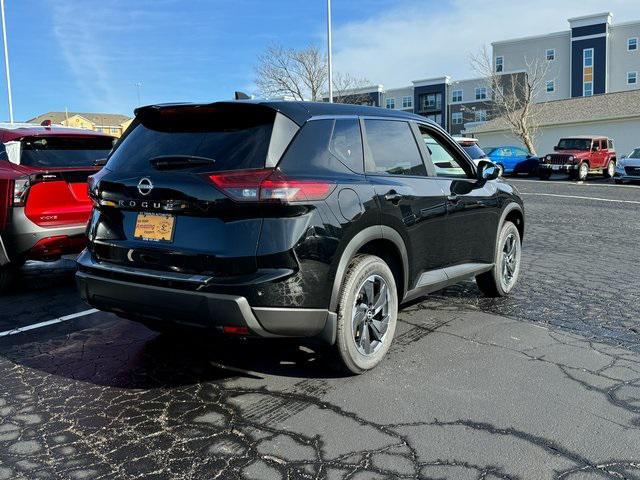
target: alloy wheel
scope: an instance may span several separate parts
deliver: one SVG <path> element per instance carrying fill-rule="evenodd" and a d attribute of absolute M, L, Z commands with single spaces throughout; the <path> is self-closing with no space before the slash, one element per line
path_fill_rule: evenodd
<path fill-rule="evenodd" d="M 390 320 L 389 309 L 389 290 L 385 281 L 381 276 L 375 274 L 368 277 L 360 286 L 353 305 L 352 322 L 353 339 L 358 352 L 365 356 L 373 355 L 384 343 Z"/>
<path fill-rule="evenodd" d="M 503 290 L 509 292 L 515 283 L 517 274 L 519 258 L 519 243 L 514 233 L 510 233 L 506 238 L 503 245 L 502 254 L 502 266 L 501 279 Z"/>
<path fill-rule="evenodd" d="M 579 180 L 586 180 L 587 178 L 589 169 L 588 164 L 583 162 L 580 166 L 579 169 Z"/>
<path fill-rule="evenodd" d="M 608 175 L 610 178 L 614 176 L 615 172 L 616 163 L 614 161 L 610 161 L 608 167 L 607 166 Z"/>

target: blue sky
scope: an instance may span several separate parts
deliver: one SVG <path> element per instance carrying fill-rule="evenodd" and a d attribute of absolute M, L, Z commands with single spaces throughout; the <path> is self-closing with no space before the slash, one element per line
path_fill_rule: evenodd
<path fill-rule="evenodd" d="M 7 17 L 15 116 L 20 121 L 50 110 L 97 111 L 130 114 L 137 103 L 136 82 L 142 82 L 141 103 L 177 101 L 210 101 L 228 98 L 238 89 L 253 93 L 253 69 L 257 55 L 269 44 L 278 43 L 288 47 L 300 47 L 313 43 L 325 47 L 325 0 L 269 1 L 247 0 L 7 0 Z M 472 76 L 468 55 L 494 40 L 567 29 L 567 17 L 609 10 L 614 13 L 614 22 L 640 19 L 637 0 L 538 0 L 534 2 L 514 2 L 510 0 L 333 0 L 335 69 L 392 87 L 408 84 L 414 79 L 449 74 L 462 78 Z M 0 79 L 0 118 L 8 118 L 5 79 Z"/>

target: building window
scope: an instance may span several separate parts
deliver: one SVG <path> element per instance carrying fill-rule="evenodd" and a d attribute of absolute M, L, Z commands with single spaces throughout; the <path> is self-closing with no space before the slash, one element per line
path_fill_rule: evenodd
<path fill-rule="evenodd" d="M 632 38 L 629 38 L 627 42 L 627 50 L 630 51 L 636 51 L 638 48 L 638 38 L 636 37 Z"/>
<path fill-rule="evenodd" d="M 504 57 L 502 56 L 497 56 L 495 62 L 495 71 L 499 73 L 504 71 Z"/>
<path fill-rule="evenodd" d="M 437 113 L 439 114 L 434 114 L 426 115 L 426 118 L 433 121 L 434 122 L 441 125 L 442 123 L 442 114 L 441 114 Z"/>
<path fill-rule="evenodd" d="M 114 127 L 111 127 L 110 129 L 110 133 L 113 134 L 118 134 L 119 132 L 118 128 Z"/>
<path fill-rule="evenodd" d="M 462 102 L 463 100 L 463 91 L 461 90 L 453 90 L 452 95 L 452 102 Z"/>
<path fill-rule="evenodd" d="M 556 58 L 556 53 L 555 49 L 547 49 L 546 52 L 546 60 L 549 61 L 554 61 Z"/>
<path fill-rule="evenodd" d="M 395 109 L 395 98 L 387 98 L 386 101 L 386 108 L 391 109 Z"/>
<path fill-rule="evenodd" d="M 551 93 L 555 91 L 555 81 L 551 80 L 553 81 L 547 81 L 546 84 L 546 92 Z"/>
<path fill-rule="evenodd" d="M 452 115 L 452 123 L 458 125 L 462 124 L 463 122 L 463 116 L 462 112 L 453 112 Z"/>
<path fill-rule="evenodd" d="M 482 100 L 487 98 L 487 88 L 485 87 L 479 87 L 475 88 L 475 99 L 478 100 Z"/>
<path fill-rule="evenodd" d="M 487 115 L 485 110 L 476 110 L 475 113 L 475 121 L 478 122 L 483 122 L 487 120 Z"/>
<path fill-rule="evenodd" d="M 637 72 L 633 71 L 635 72 L 627 72 L 627 84 L 632 85 L 638 84 L 637 83 Z"/>
<path fill-rule="evenodd" d="M 403 96 L 402 99 L 402 108 L 404 109 L 413 107 L 413 97 L 411 96 Z"/>
<path fill-rule="evenodd" d="M 593 48 L 583 49 L 583 96 L 593 96 L 593 82 L 594 50 Z"/>

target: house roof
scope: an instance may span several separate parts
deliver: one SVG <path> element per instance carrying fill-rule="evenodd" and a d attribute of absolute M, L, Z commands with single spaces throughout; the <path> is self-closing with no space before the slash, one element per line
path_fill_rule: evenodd
<path fill-rule="evenodd" d="M 131 119 L 128 116 L 119 114 L 101 113 L 73 112 L 49 112 L 31 119 L 27 122 L 39 124 L 46 120 L 51 120 L 51 124 L 59 124 L 68 118 L 70 118 L 76 115 L 80 116 L 99 126 L 118 126 Z"/>
<path fill-rule="evenodd" d="M 546 126 L 620 119 L 634 117 L 640 117 L 640 89 L 620 92 L 596 95 L 589 97 L 578 97 L 562 100 L 553 101 L 540 104 L 536 107 L 542 108 L 540 119 L 540 126 Z M 475 134 L 508 130 L 509 128 L 503 117 L 499 117 L 473 127 L 466 132 Z"/>

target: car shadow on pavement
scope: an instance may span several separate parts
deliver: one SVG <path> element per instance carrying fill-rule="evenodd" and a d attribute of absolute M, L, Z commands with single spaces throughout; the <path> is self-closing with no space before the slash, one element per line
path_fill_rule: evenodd
<path fill-rule="evenodd" d="M 279 376 L 299 378 L 337 378 L 344 375 L 331 367 L 322 349 L 291 340 L 245 340 L 216 337 L 201 334 L 157 334 L 138 324 L 108 314 L 103 314 L 106 321 L 95 324 L 95 320 L 81 319 L 74 325 L 63 325 L 57 333 L 45 335 L 44 331 L 27 332 L 0 340 L 0 357 L 22 366 L 56 376 L 103 386 L 127 389 L 171 388 L 208 382 L 219 382 L 240 377 L 259 379 L 269 376 Z"/>

